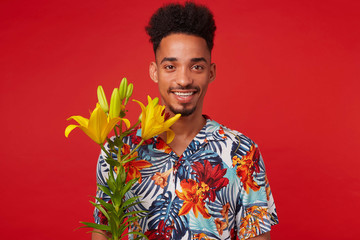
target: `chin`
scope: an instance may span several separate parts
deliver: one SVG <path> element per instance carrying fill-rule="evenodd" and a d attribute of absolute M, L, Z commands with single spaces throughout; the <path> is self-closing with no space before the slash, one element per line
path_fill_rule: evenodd
<path fill-rule="evenodd" d="M 172 112 L 175 114 L 181 114 L 181 117 L 184 117 L 192 115 L 195 112 L 196 108 L 197 107 L 194 107 L 189 109 L 183 108 L 184 109 L 179 109 L 173 108 L 171 105 L 169 108 L 171 111 Z"/>

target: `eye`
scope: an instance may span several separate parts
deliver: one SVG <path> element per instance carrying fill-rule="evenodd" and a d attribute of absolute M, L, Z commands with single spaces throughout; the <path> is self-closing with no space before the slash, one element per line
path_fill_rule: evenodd
<path fill-rule="evenodd" d="M 175 68 L 175 66 L 171 65 L 166 65 L 163 67 L 167 70 L 174 70 Z"/>
<path fill-rule="evenodd" d="M 204 67 L 200 65 L 195 65 L 191 67 L 193 68 L 191 69 L 193 69 L 197 71 L 205 70 L 204 69 Z"/>

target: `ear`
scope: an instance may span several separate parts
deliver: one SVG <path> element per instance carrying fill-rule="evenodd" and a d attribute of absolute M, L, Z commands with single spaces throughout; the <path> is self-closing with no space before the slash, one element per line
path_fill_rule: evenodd
<path fill-rule="evenodd" d="M 156 62 L 151 62 L 149 66 L 149 74 L 151 79 L 156 83 L 158 83 L 157 65 Z"/>
<path fill-rule="evenodd" d="M 209 78 L 210 82 L 214 81 L 216 77 L 216 65 L 215 63 L 211 63 L 210 68 L 210 74 Z"/>

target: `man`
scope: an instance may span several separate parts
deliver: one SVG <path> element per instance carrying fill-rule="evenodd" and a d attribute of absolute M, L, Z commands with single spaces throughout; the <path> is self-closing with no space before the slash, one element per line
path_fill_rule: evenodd
<path fill-rule="evenodd" d="M 159 9 L 152 17 L 146 29 L 151 38 L 155 54 L 155 61 L 150 64 L 149 70 L 151 79 L 158 85 L 162 103 L 166 106 L 166 111 L 172 115 L 180 113 L 181 117 L 172 127 L 176 137 L 168 146 L 165 142 L 166 134 L 157 136 L 138 150 L 138 158 L 150 162 L 152 166 L 141 171 L 142 179 L 141 184 L 135 184 L 128 196 L 141 196 L 142 202 L 133 210 L 146 210 L 147 214 L 134 228 L 141 231 L 151 239 L 237 239 L 270 239 L 270 227 L 278 222 L 275 207 L 269 185 L 266 177 L 264 163 L 256 144 L 241 133 L 228 129 L 202 114 L 203 101 L 209 84 L 216 78 L 216 65 L 210 61 L 214 34 L 216 28 L 212 15 L 207 8 L 190 3 L 184 5 L 171 4 Z M 103 184 L 110 167 L 104 162 L 104 156 L 100 155 L 97 172 L 99 184 Z M 94 215 L 96 223 L 101 223 L 101 214 L 96 209 Z M 129 138 L 124 142 L 132 148 L 134 138 Z M 105 239 L 102 235 L 94 233 L 93 239 Z M 106 199 L 104 192 L 98 191 L 97 196 Z"/>

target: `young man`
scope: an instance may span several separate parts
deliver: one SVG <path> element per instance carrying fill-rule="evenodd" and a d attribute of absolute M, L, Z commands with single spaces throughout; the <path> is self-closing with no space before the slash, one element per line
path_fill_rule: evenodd
<path fill-rule="evenodd" d="M 237 239 L 270 239 L 270 227 L 278 222 L 275 207 L 266 174 L 263 160 L 255 143 L 241 133 L 226 128 L 202 114 L 203 101 L 209 84 L 216 78 L 216 65 L 210 61 L 214 34 L 216 28 L 212 15 L 207 8 L 190 3 L 184 5 L 171 4 L 159 9 L 152 17 L 146 29 L 151 38 L 155 54 L 155 61 L 150 64 L 149 70 L 151 79 L 158 85 L 162 103 L 166 106 L 166 111 L 172 115 L 181 113 L 181 117 L 172 127 L 176 137 L 168 146 L 165 142 L 167 135 L 159 135 L 138 150 L 138 159 L 143 159 L 151 163 L 151 167 L 141 170 L 142 181 L 131 189 L 129 196 L 141 196 L 142 203 L 136 206 L 136 210 L 147 210 L 147 215 L 140 220 L 136 230 L 140 230 L 151 239 Z M 104 161 L 105 156 L 100 155 L 97 172 L 99 184 L 103 184 L 110 167 Z M 95 221 L 101 224 L 101 213 L 95 210 Z M 128 138 L 125 143 L 132 147 L 134 138 Z M 93 239 L 105 239 L 102 235 L 94 233 Z M 104 192 L 98 191 L 97 196 L 106 199 Z"/>

